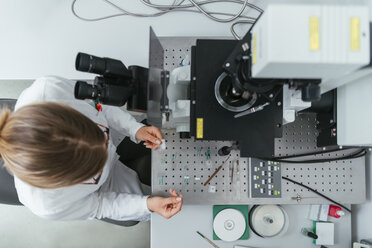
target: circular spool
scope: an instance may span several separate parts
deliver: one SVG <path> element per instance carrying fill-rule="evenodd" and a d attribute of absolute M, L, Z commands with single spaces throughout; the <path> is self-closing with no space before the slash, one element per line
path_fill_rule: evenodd
<path fill-rule="evenodd" d="M 278 237 L 283 235 L 288 230 L 289 222 L 288 216 L 282 207 L 275 205 L 259 205 L 254 207 L 251 211 L 250 216 L 250 224 L 252 230 L 259 236 L 266 238 Z"/>
<path fill-rule="evenodd" d="M 234 106 L 229 104 L 226 100 L 225 96 L 221 93 L 221 87 L 224 87 L 225 79 L 231 76 L 224 72 L 217 78 L 215 85 L 215 95 L 216 99 L 221 106 L 227 110 L 234 112 L 239 112 L 244 111 L 252 107 L 255 103 L 257 99 L 257 94 L 254 92 L 250 98 L 251 99 L 247 100 L 240 99 L 238 104 Z"/>
<path fill-rule="evenodd" d="M 244 215 L 240 211 L 236 209 L 229 208 L 221 211 L 215 216 L 213 223 L 213 228 L 215 233 L 221 240 L 229 242 L 238 240 L 244 233 L 246 229 L 246 223 Z"/>

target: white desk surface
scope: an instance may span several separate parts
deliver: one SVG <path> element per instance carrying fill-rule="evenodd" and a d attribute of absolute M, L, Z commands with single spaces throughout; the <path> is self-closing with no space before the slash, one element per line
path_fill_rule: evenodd
<path fill-rule="evenodd" d="M 151 248 L 168 248 L 178 247 L 176 248 L 212 247 L 209 243 L 198 235 L 195 231 L 199 231 L 208 238 L 214 242 L 221 248 L 233 248 L 234 245 L 242 245 L 259 248 L 296 248 L 317 247 L 312 243 L 312 239 L 306 237 L 300 233 L 301 227 L 312 228 L 312 222 L 306 218 L 309 205 L 283 205 L 282 207 L 287 211 L 289 218 L 289 228 L 286 234 L 278 238 L 264 239 L 257 236 L 251 230 L 249 239 L 230 243 L 221 241 L 213 241 L 212 225 L 213 219 L 212 206 L 204 205 L 197 206 L 195 205 L 188 205 L 183 207 L 182 211 L 171 219 L 167 220 L 156 214 L 152 214 L 151 223 Z M 347 214 L 340 219 L 331 218 L 335 225 L 335 245 L 328 247 L 337 248 L 345 248 L 351 246 L 351 215 Z"/>
<path fill-rule="evenodd" d="M 56 75 L 74 79 L 89 79 L 95 77 L 91 74 L 78 72 L 74 68 L 76 55 L 79 51 L 93 54 L 97 56 L 110 57 L 122 60 L 126 66 L 133 65 L 148 66 L 149 46 L 149 30 L 150 24 L 158 36 L 231 36 L 229 23 L 220 23 L 214 22 L 201 15 L 190 13 L 173 13 L 154 18 L 118 17 L 97 22 L 84 22 L 73 16 L 70 5 L 73 0 L 1 0 L 0 19 L 1 42 L 0 49 L 0 79 L 33 79 L 47 75 Z M 77 12 L 83 16 L 92 18 L 117 13 L 117 11 L 100 0 L 79 0 L 76 6 Z M 139 13 L 152 11 L 138 0 L 116 0 L 112 1 L 127 9 Z M 250 3 L 259 2 L 260 6 L 268 0 L 254 1 Z M 170 0 L 163 3 L 172 3 Z M 154 1 L 158 4 L 163 1 Z"/>

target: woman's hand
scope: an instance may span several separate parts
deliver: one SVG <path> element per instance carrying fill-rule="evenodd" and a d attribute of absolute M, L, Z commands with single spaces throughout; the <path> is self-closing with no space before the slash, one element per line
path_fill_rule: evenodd
<path fill-rule="evenodd" d="M 149 210 L 157 213 L 167 219 L 171 218 L 173 216 L 179 212 L 181 210 L 183 202 L 183 198 L 182 195 L 178 195 L 174 190 L 170 189 L 169 192 L 172 196 L 172 197 L 165 198 L 167 197 L 152 196 L 148 197 L 147 202 L 147 206 Z"/>
<path fill-rule="evenodd" d="M 162 142 L 163 137 L 160 131 L 157 127 L 151 126 L 147 126 L 140 128 L 137 132 L 135 136 L 137 140 L 144 141 L 145 141 L 144 144 L 147 148 L 154 149 L 158 148 Z"/>

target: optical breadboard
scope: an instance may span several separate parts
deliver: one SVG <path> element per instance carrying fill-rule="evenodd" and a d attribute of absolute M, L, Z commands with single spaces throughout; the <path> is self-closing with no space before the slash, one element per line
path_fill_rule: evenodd
<path fill-rule="evenodd" d="M 171 129 L 162 129 L 167 148 L 163 150 L 152 151 L 152 194 L 167 196 L 170 188 L 184 194 L 184 204 L 229 204 L 324 204 L 329 202 L 315 194 L 302 187 L 286 181 L 281 181 L 281 197 L 253 197 L 249 194 L 252 175 L 249 171 L 249 158 L 241 158 L 238 151 L 231 151 L 231 157 L 207 186 L 203 185 L 206 181 L 223 162 L 227 158 L 219 156 L 217 152 L 222 147 L 233 143 L 226 141 L 196 141 L 192 139 L 180 139 L 178 133 Z M 347 204 L 356 204 L 364 202 L 366 198 L 365 173 L 365 157 L 351 160 L 342 160 L 317 164 L 297 164 L 281 163 L 280 169 L 281 175 L 302 183 L 313 188 L 337 201 Z M 323 148 L 316 147 L 316 138 L 318 134 L 316 130 L 316 115 L 307 113 L 302 113 L 297 116 L 295 122 L 283 126 L 283 137 L 275 140 L 275 156 L 286 156 L 323 151 Z M 197 37 L 161 37 L 150 41 L 150 66 L 171 70 L 180 66 L 181 62 L 191 57 L 191 46 L 195 44 Z M 300 159 L 318 159 L 344 156 L 353 152 L 353 150 L 346 150 L 333 153 L 326 153 Z M 239 170 L 234 181 L 232 170 L 234 164 Z M 235 161 L 239 161 L 237 166 Z"/>

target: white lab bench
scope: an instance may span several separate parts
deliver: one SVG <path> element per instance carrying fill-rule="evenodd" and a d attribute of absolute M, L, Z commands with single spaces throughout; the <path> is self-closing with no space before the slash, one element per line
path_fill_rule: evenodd
<path fill-rule="evenodd" d="M 71 11 L 71 1 L 45 0 L 20 0 L 16 1 L 6 0 L 1 1 L 0 16 L 1 43 L 0 50 L 0 80 L 34 79 L 47 75 L 56 75 L 71 79 L 93 79 L 93 74 L 79 72 L 75 70 L 75 59 L 78 52 L 83 52 L 102 57 L 108 57 L 122 60 L 125 65 L 131 65 L 148 66 L 149 50 L 149 30 L 151 25 L 157 34 L 163 36 L 232 36 L 230 32 L 230 23 L 220 23 L 214 22 L 202 15 L 191 13 L 173 13 L 154 18 L 139 18 L 124 16 L 109 19 L 97 22 L 85 22 L 74 17 Z M 76 5 L 76 10 L 79 15 L 88 18 L 100 17 L 119 13 L 116 9 L 102 1 L 89 1 L 79 0 Z M 127 10 L 138 13 L 150 13 L 155 11 L 138 1 L 113 1 Z M 254 0 L 249 3 L 260 2 L 259 5 L 265 1 Z M 234 10 L 238 11 L 239 6 L 235 6 Z M 170 3 L 170 0 L 163 3 Z"/>
<path fill-rule="evenodd" d="M 244 204 L 252 206 L 252 204 L 280 204 L 287 212 L 289 219 L 289 227 L 286 233 L 281 237 L 265 239 L 257 236 L 251 230 L 249 239 L 230 243 L 221 241 L 214 241 L 220 248 L 231 248 L 236 244 L 254 247 L 272 247 L 279 248 L 316 247 L 310 238 L 303 236 L 300 231 L 303 227 L 312 228 L 313 222 L 307 219 L 309 204 L 329 204 L 329 202 L 309 192 L 304 191 L 297 186 L 289 191 L 286 181 L 282 183 L 283 194 L 281 198 L 259 198 L 247 197 L 247 193 L 242 185 L 239 201 L 229 196 L 235 194 L 227 191 L 228 183 L 224 181 L 228 176 L 228 171 L 220 171 L 218 177 L 211 182 L 219 191 L 214 193 L 208 192 L 207 189 L 192 180 L 196 176 L 200 177 L 201 181 L 213 172 L 216 166 L 225 159 L 218 156 L 215 148 L 222 147 L 222 143 L 215 141 L 206 141 L 180 140 L 177 135 L 169 130 L 162 130 L 168 148 L 163 151 L 152 151 L 152 192 L 157 195 L 168 195 L 167 190 L 171 188 L 184 195 L 184 205 L 182 211 L 168 220 L 156 214 L 152 214 L 151 225 L 151 248 L 184 247 L 212 247 L 195 232 L 199 231 L 208 238 L 212 240 L 213 228 L 213 205 Z M 313 167 L 318 169 L 314 175 L 300 177 L 303 171 L 308 171 L 306 167 L 301 171 L 301 165 L 296 164 L 296 171 L 288 176 L 292 178 L 296 176 L 302 178 L 302 182 L 323 192 L 322 180 L 328 180 L 329 175 L 336 178 L 338 171 L 344 171 L 340 165 L 332 165 L 334 173 L 326 167 L 332 164 L 324 164 Z M 344 248 L 351 246 L 352 238 L 352 217 L 349 212 L 343 217 L 339 219 L 329 217 L 329 221 L 335 223 L 334 247 Z M 326 194 L 330 197 L 343 203 L 352 202 L 357 199 L 350 198 L 350 194 L 328 189 Z M 198 157 L 198 151 L 203 151 L 200 155 L 204 153 L 206 147 L 211 147 L 212 168 L 209 170 L 204 156 Z M 360 190 L 365 195 L 364 173 L 355 176 L 361 181 Z M 353 172 L 360 165 L 364 172 L 364 164 L 363 160 L 353 161 Z M 303 195 L 302 205 L 296 203 L 291 197 L 297 194 Z M 247 175 L 241 172 L 241 182 L 249 181 L 250 176 L 246 170 Z M 344 177 L 340 175 L 337 181 L 336 188 L 341 184 Z M 232 157 L 238 157 L 236 151 L 231 151 Z M 287 169 L 283 169 L 283 175 L 289 173 Z M 323 185 L 332 185 L 331 180 Z M 244 170 L 244 158 L 240 158 L 243 162 L 242 169 Z M 225 188 L 225 193 L 220 192 Z"/>
<path fill-rule="evenodd" d="M 0 29 L 2 33 L 2 42 L 0 48 L 0 80 L 9 79 L 33 79 L 47 75 L 57 75 L 72 79 L 84 79 L 93 78 L 92 74 L 77 72 L 74 67 L 74 62 L 76 55 L 79 51 L 122 60 L 127 65 L 137 64 L 143 66 L 148 66 L 149 42 L 149 27 L 152 25 L 157 35 L 177 37 L 183 36 L 212 37 L 230 36 L 229 24 L 214 23 L 203 16 L 190 13 L 183 13 L 171 14 L 157 18 L 145 18 L 119 17 L 99 22 L 84 22 L 77 19 L 72 15 L 70 8 L 71 1 L 34 0 L 34 1 L 23 0 L 17 1 L 7 0 L 1 2 L 0 15 Z M 212 239 L 212 205 L 185 205 L 180 213 L 168 220 L 153 213 L 151 224 L 151 247 L 211 247 L 206 241 L 196 234 L 197 229 L 207 237 Z M 282 238 L 262 239 L 250 232 L 251 238 L 246 241 L 239 241 L 235 243 L 257 247 L 314 247 L 309 239 L 300 234 L 300 228 L 305 227 L 311 227 L 311 222 L 306 219 L 308 205 L 283 205 L 289 214 L 290 224 L 288 232 Z M 336 247 L 350 247 L 351 239 L 351 215 L 348 214 L 340 220 L 335 220 L 335 235 Z M 81 1 L 77 7 L 81 15 L 88 17 L 96 17 L 116 13 L 113 9 L 99 1 Z M 138 5 L 139 1 L 126 1 L 125 6 L 137 12 L 148 11 L 143 5 Z M 227 243 L 220 241 L 215 242 L 221 247 L 233 247 L 233 243 Z M 258 4 L 261 8 L 266 1 L 258 1 L 254 0 L 250 3 Z M 363 213 L 368 216 L 370 210 Z"/>
<path fill-rule="evenodd" d="M 195 231 L 199 231 L 221 248 L 233 248 L 234 245 L 240 245 L 258 248 L 312 248 L 316 247 L 312 242 L 311 238 L 306 237 L 300 233 L 302 227 L 312 228 L 312 222 L 306 218 L 308 213 L 309 205 L 282 205 L 288 214 L 289 220 L 289 227 L 286 233 L 280 237 L 266 239 L 259 237 L 251 231 L 249 240 L 240 240 L 235 242 L 213 241 L 213 207 L 210 205 L 187 205 L 183 207 L 182 211 L 170 219 L 166 219 L 156 214 L 152 214 L 151 221 L 151 248 L 167 248 L 175 247 L 179 248 L 202 247 L 212 247 L 209 243 L 198 235 Z M 340 219 L 329 217 L 329 220 L 335 223 L 335 245 L 328 247 L 339 248 L 344 248 L 351 247 L 351 214 L 348 213 Z"/>

